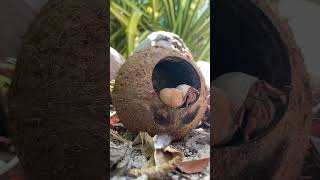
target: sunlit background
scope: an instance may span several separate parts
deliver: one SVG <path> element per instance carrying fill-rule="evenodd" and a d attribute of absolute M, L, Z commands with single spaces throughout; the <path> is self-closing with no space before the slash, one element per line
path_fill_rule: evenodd
<path fill-rule="evenodd" d="M 110 5 L 110 46 L 117 50 L 125 57 L 131 55 L 135 47 L 145 38 L 151 33 L 155 31 L 167 31 L 175 33 L 181 37 L 191 51 L 196 61 L 200 60 L 210 62 L 210 11 L 209 0 L 111 0 Z"/>

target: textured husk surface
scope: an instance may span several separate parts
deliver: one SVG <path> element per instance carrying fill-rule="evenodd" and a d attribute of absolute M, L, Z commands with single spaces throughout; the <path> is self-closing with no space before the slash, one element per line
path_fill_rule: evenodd
<path fill-rule="evenodd" d="M 135 132 L 143 131 L 148 132 L 152 137 L 156 134 L 166 133 L 171 135 L 176 140 L 180 139 L 186 135 L 190 130 L 196 127 L 203 118 L 205 113 L 207 92 L 204 79 L 200 71 L 192 61 L 186 55 L 174 50 L 157 47 L 150 47 L 140 52 L 136 53 L 130 57 L 128 59 L 120 69 L 116 78 L 114 90 L 112 97 L 115 108 L 122 122 L 130 131 Z M 198 100 L 187 108 L 170 108 L 161 102 L 153 87 L 152 77 L 153 71 L 159 61 L 168 57 L 177 57 L 183 59 L 193 67 L 200 78 L 201 83 L 200 94 Z M 157 118 L 155 114 L 160 114 L 167 117 L 168 125 L 164 126 L 155 123 L 154 119 Z M 181 125 L 183 120 L 181 119 L 189 119 L 187 125 Z"/>
<path fill-rule="evenodd" d="M 24 37 L 22 49 L 18 57 L 18 62 L 16 66 L 16 74 L 10 94 L 10 122 L 12 127 L 11 131 L 17 152 L 26 174 L 26 178 L 31 180 L 70 179 L 86 180 L 91 179 L 107 179 L 108 147 L 107 125 L 103 120 L 106 112 L 107 98 L 106 94 L 107 90 L 106 84 L 109 71 L 107 61 L 109 54 L 106 37 L 108 33 L 106 8 L 109 6 L 105 0 L 51 0 L 42 9 L 31 25 Z"/>
<path fill-rule="evenodd" d="M 308 80 L 308 76 L 305 70 L 301 53 L 295 42 L 293 35 L 286 22 L 282 21 L 270 8 L 266 1 L 250 1 L 242 0 L 240 1 L 233 1 L 233 8 L 240 12 L 243 11 L 250 11 L 252 7 L 252 3 L 260 9 L 269 19 L 277 30 L 288 51 L 290 61 L 291 71 L 292 90 L 290 94 L 288 108 L 281 120 L 265 135 L 255 140 L 236 146 L 229 146 L 218 148 L 212 148 L 211 161 L 211 175 L 213 179 L 222 180 L 240 179 L 285 180 L 298 179 L 300 174 L 308 139 L 307 135 L 311 120 L 309 115 L 310 113 L 310 94 Z M 261 23 L 264 23 L 264 19 L 261 17 Z"/>

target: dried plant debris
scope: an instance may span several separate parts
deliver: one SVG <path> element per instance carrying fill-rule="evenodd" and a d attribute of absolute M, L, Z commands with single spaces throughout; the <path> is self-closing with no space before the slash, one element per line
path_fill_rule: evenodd
<path fill-rule="evenodd" d="M 210 160 L 209 158 L 204 158 L 206 159 L 194 160 L 188 161 L 184 161 L 178 164 L 178 169 L 179 169 L 183 172 L 187 173 L 188 174 L 198 173 L 203 171 L 208 165 Z"/>
<path fill-rule="evenodd" d="M 117 164 L 124 158 L 128 151 L 129 151 L 130 147 L 128 144 L 122 144 L 116 145 L 112 142 L 110 142 L 110 164 L 112 168 L 115 164 Z"/>
<path fill-rule="evenodd" d="M 177 167 L 177 164 L 181 162 L 183 158 L 183 154 L 180 152 L 174 149 L 169 146 L 165 147 L 167 148 L 161 149 L 155 149 L 153 158 L 150 158 L 149 163 L 145 166 L 140 169 L 131 169 L 129 172 L 130 175 L 137 176 L 146 175 L 150 178 L 159 178 L 166 175 Z"/>
<path fill-rule="evenodd" d="M 218 77 L 217 79 L 213 81 L 214 91 L 213 95 L 215 100 L 213 103 L 216 109 L 213 114 L 214 132 L 214 144 L 221 145 L 228 143 L 232 139 L 240 137 L 234 137 L 235 135 L 240 136 L 244 141 L 248 141 L 252 139 L 268 129 L 274 119 L 277 108 L 284 108 L 288 102 L 286 93 L 273 87 L 265 81 L 257 79 L 257 78 L 250 75 L 239 72 L 231 72 Z"/>
<path fill-rule="evenodd" d="M 140 169 L 136 168 L 130 170 L 128 175 L 137 176 L 146 175 L 150 178 L 159 178 L 167 174 L 176 168 L 177 164 L 182 161 L 183 155 L 182 153 L 170 147 L 169 145 L 172 139 L 169 135 L 161 135 L 157 136 L 157 135 L 152 138 L 149 134 L 141 131 L 138 137 L 138 141 L 136 138 L 135 142 L 139 142 L 140 139 L 142 144 L 141 150 L 143 155 L 149 159 L 148 163 Z"/>
<path fill-rule="evenodd" d="M 166 134 L 159 134 L 152 137 L 146 132 L 140 132 L 133 141 L 127 142 L 124 138 L 118 137 L 118 133 L 113 133 L 112 135 L 117 142 L 123 144 L 117 145 L 123 149 L 117 152 L 110 152 L 115 154 L 111 157 L 117 157 L 112 161 L 123 162 L 124 160 L 126 166 L 116 166 L 117 170 L 113 177 L 111 179 L 178 179 L 182 178 L 191 179 L 200 179 L 203 177 L 209 177 L 209 166 L 208 162 L 210 150 L 209 139 L 210 136 L 208 132 L 199 129 L 192 132 L 182 141 L 171 144 L 173 138 Z M 185 152 L 193 152 L 192 155 Z M 129 151 L 131 155 L 127 155 Z M 115 142 L 111 145 L 114 146 Z M 126 168 L 127 172 L 124 171 Z"/>

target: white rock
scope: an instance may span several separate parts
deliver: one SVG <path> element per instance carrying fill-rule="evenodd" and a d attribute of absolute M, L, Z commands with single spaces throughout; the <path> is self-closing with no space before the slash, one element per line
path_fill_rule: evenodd
<path fill-rule="evenodd" d="M 163 134 L 161 135 L 156 135 L 153 137 L 154 147 L 156 149 L 160 149 L 164 148 L 169 145 L 172 141 L 171 135 L 170 137 L 168 134 Z"/>
<path fill-rule="evenodd" d="M 210 63 L 203 61 L 199 60 L 201 61 L 197 61 L 197 65 L 199 68 L 201 72 L 204 77 L 206 85 L 208 89 L 209 92 L 210 88 Z"/>

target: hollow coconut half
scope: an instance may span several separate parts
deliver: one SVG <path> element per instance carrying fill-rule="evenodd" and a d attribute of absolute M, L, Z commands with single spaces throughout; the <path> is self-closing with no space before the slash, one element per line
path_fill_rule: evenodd
<path fill-rule="evenodd" d="M 178 140 L 182 138 L 192 129 L 198 125 L 204 116 L 207 104 L 206 100 L 207 94 L 206 85 L 203 77 L 200 71 L 191 58 L 185 54 L 175 50 L 158 47 L 149 47 L 141 51 L 132 55 L 124 64 L 120 69 L 117 76 L 113 93 L 113 100 L 115 108 L 123 124 L 130 130 L 134 132 L 144 131 L 149 133 L 152 136 L 158 134 L 169 134 L 174 140 Z M 186 107 L 180 107 L 174 108 L 168 106 L 161 101 L 159 97 L 160 91 L 165 88 L 175 88 L 182 84 L 187 84 L 199 91 L 199 95 L 195 102 Z"/>

